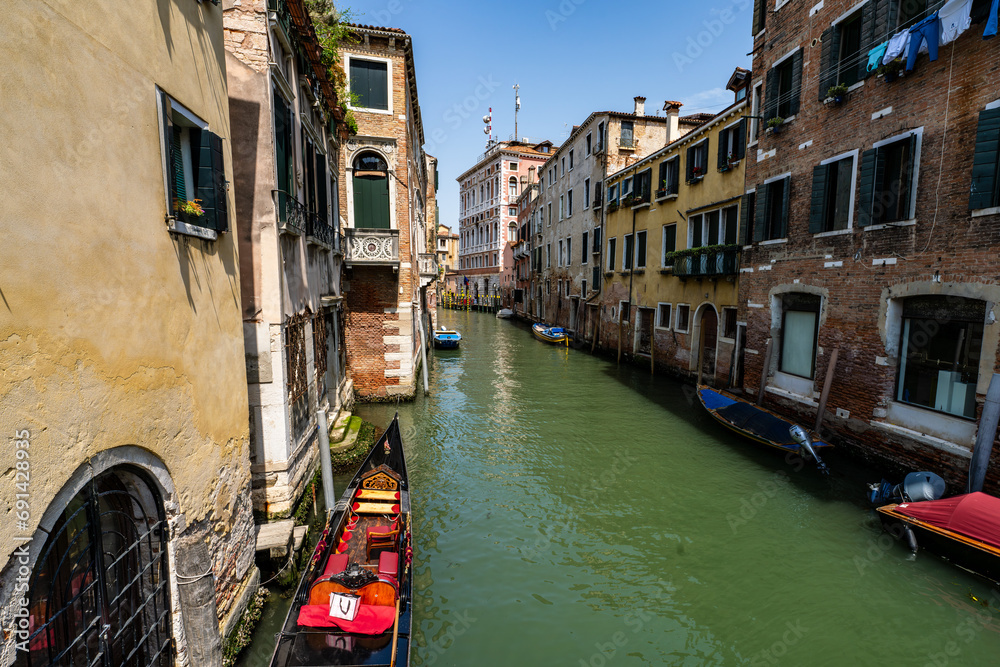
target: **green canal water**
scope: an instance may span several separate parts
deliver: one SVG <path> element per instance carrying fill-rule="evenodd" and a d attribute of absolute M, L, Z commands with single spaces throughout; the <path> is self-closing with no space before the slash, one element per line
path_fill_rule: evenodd
<path fill-rule="evenodd" d="M 440 310 L 439 323 L 462 332 L 461 350 L 435 353 L 430 359 L 430 395 L 399 406 L 414 503 L 414 665 L 630 666 L 635 665 L 996 665 L 1000 655 L 1000 596 L 989 583 L 922 552 L 915 559 L 883 533 L 864 500 L 865 484 L 879 475 L 831 454 L 829 478 L 731 434 L 712 422 L 697 403 L 691 388 L 644 370 L 534 340 L 525 326 L 478 313 Z M 275 605 L 252 654 L 269 654 L 284 605 Z M 382 426 L 390 420 L 396 406 L 377 405 L 359 407 L 358 414 Z"/>

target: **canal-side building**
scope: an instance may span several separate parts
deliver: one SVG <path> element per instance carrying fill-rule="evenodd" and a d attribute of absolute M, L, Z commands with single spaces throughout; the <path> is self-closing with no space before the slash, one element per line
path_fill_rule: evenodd
<path fill-rule="evenodd" d="M 354 100 L 350 106 L 358 128 L 341 151 L 340 195 L 345 223 L 346 244 L 344 290 L 346 321 L 347 362 L 356 396 L 364 400 L 382 400 L 395 397 L 413 398 L 421 354 L 420 341 L 427 336 L 427 289 L 437 277 L 432 230 L 436 223 L 430 193 L 434 180 L 422 148 L 424 141 L 411 37 L 400 29 L 353 25 L 351 41 L 340 48 L 340 56 Z"/>
<path fill-rule="evenodd" d="M 538 197 L 539 185 L 537 181 L 527 185 L 519 196 L 515 204 L 518 210 L 516 239 L 512 244 L 513 278 L 513 291 L 509 307 L 518 315 L 525 318 L 530 318 L 531 314 L 528 308 L 528 296 L 531 291 L 532 263 L 534 254 L 532 248 L 532 230 L 537 214 L 536 202 Z"/>
<path fill-rule="evenodd" d="M 452 232 L 450 227 L 442 224 L 437 225 L 437 245 L 436 250 L 439 272 L 446 275 L 452 272 L 457 268 L 458 254 L 458 235 Z"/>
<path fill-rule="evenodd" d="M 698 123 L 686 119 L 683 123 L 678 114 L 680 104 L 668 102 L 665 106 L 666 116 L 645 115 L 645 97 L 635 97 L 632 113 L 599 112 L 591 113 L 582 124 L 575 127 L 565 142 L 554 152 L 541 170 L 539 198 L 536 206 L 540 216 L 540 223 L 531 242 L 541 256 L 536 265 L 530 309 L 538 319 L 576 330 L 586 330 L 585 320 L 596 307 L 596 298 L 601 286 L 599 270 L 603 221 L 602 186 L 607 176 L 662 148 Z"/>
<path fill-rule="evenodd" d="M 584 339 L 597 335 L 599 346 L 686 377 L 692 377 L 717 386 L 733 385 L 738 338 L 737 283 L 739 265 L 738 222 L 743 203 L 747 102 L 750 74 L 746 69 L 736 69 L 727 86 L 734 94 L 734 103 L 671 144 L 609 176 L 606 181 L 605 228 L 600 315 L 587 323 L 592 328 L 582 332 Z"/>
<path fill-rule="evenodd" d="M 963 484 L 987 388 L 998 365 L 1000 298 L 1000 203 L 997 155 L 1000 142 L 1000 93 L 981 76 L 1000 65 L 1000 44 L 987 38 L 990 2 L 949 3 L 947 15 L 935 13 L 944 3 L 830 0 L 816 6 L 791 2 L 772 12 L 755 12 L 752 105 L 761 111 L 767 125 L 751 123 L 746 185 L 749 202 L 740 287 L 740 319 L 747 322 L 745 389 L 755 395 L 763 383 L 765 402 L 811 424 L 815 420 L 825 381 L 831 382 L 823 424 L 843 447 L 902 468 L 940 471 L 953 483 Z M 941 38 L 933 53 L 919 53 L 916 47 L 923 33 Z M 994 490 L 999 468 L 994 461 L 987 482 Z M 897 46 L 908 39 L 912 48 L 901 52 Z"/>
<path fill-rule="evenodd" d="M 517 227 L 517 214 L 516 202 L 524 187 L 538 180 L 541 167 L 556 148 L 548 141 L 530 143 L 525 140 L 491 142 L 486 151 L 477 158 L 473 166 L 458 177 L 460 187 L 459 200 L 459 288 L 474 296 L 500 296 L 504 250 L 510 227 Z"/>
<path fill-rule="evenodd" d="M 343 334 L 341 280 L 343 251 L 338 214 L 339 146 L 347 133 L 332 84 L 322 63 L 315 31 L 302 0 L 278 0 L 268 5 L 253 3 L 228 6 L 225 12 L 227 74 L 233 134 L 235 216 L 238 224 L 240 282 L 248 384 L 254 507 L 264 517 L 285 517 L 293 509 L 318 464 L 318 440 L 327 429 L 317 422 L 325 414 L 332 424 L 340 408 L 351 400 L 350 385 L 342 364 Z"/>
<path fill-rule="evenodd" d="M 0 421 L 5 425 L 6 472 L 0 479 L 5 514 L 0 539 L 0 665 L 222 665 L 221 644 L 256 587 L 247 410 L 236 220 L 229 185 L 233 182 L 222 7 L 206 2 L 137 3 L 126 9 L 117 1 L 26 0 L 5 6 L 3 21 L 4 99 L 0 122 L 0 188 L 3 192 L 0 301 Z"/>

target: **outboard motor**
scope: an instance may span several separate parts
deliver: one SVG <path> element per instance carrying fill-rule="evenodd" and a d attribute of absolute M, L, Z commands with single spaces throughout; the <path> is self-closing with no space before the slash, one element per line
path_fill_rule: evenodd
<path fill-rule="evenodd" d="M 892 503 L 915 502 L 940 499 L 945 493 L 945 482 L 941 477 L 932 472 L 922 471 L 907 474 L 901 484 L 893 485 L 884 479 L 880 484 L 870 484 L 870 500 L 873 505 L 879 506 Z"/>
<path fill-rule="evenodd" d="M 800 425 L 793 425 L 789 430 L 790 435 L 800 446 L 800 450 L 804 450 L 817 464 L 819 470 L 825 474 L 830 474 L 826 465 L 817 454 L 812 446 L 812 442 L 807 432 Z"/>

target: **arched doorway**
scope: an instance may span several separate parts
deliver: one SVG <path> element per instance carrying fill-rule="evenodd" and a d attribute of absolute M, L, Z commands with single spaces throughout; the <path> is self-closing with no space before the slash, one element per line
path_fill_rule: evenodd
<path fill-rule="evenodd" d="M 364 229 L 389 229 L 391 225 L 389 203 L 388 167 L 384 159 L 374 152 L 364 152 L 355 158 L 353 164 L 354 227 Z"/>
<path fill-rule="evenodd" d="M 29 586 L 30 617 L 28 651 L 21 664 L 33 667 L 44 665 L 91 665 L 103 667 L 137 667 L 173 665 L 167 550 L 168 531 L 162 501 L 155 485 L 140 470 L 122 466 L 107 471 L 87 482 L 81 491 L 72 499 L 54 523 L 34 569 Z"/>
<path fill-rule="evenodd" d="M 707 303 L 702 309 L 696 325 L 697 329 L 693 338 L 697 345 L 697 349 L 692 349 L 696 363 L 700 360 L 700 367 L 695 366 L 700 374 L 702 382 L 713 385 L 716 367 L 716 354 L 718 339 L 718 316 L 714 307 Z"/>

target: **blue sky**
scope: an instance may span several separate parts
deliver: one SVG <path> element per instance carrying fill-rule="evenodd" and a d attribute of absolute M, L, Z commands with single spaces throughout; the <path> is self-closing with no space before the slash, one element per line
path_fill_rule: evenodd
<path fill-rule="evenodd" d="M 698 2 L 571 0 L 513 0 L 506 2 L 419 0 L 342 0 L 337 6 L 350 8 L 355 23 L 401 28 L 412 36 L 427 152 L 439 158 L 440 186 L 438 196 L 441 222 L 457 231 L 458 193 L 457 176 L 469 168 L 485 147 L 482 117 L 493 107 L 493 134 L 505 139 L 514 133 L 514 83 L 520 86 L 521 110 L 518 116 L 518 135 L 534 140 L 549 139 L 558 144 L 593 111 L 632 111 L 634 96 L 645 95 L 647 113 L 654 114 L 667 99 L 683 101 L 682 114 L 719 111 L 734 99 L 724 86 L 736 66 L 750 68 L 752 0 L 705 0 Z"/>

